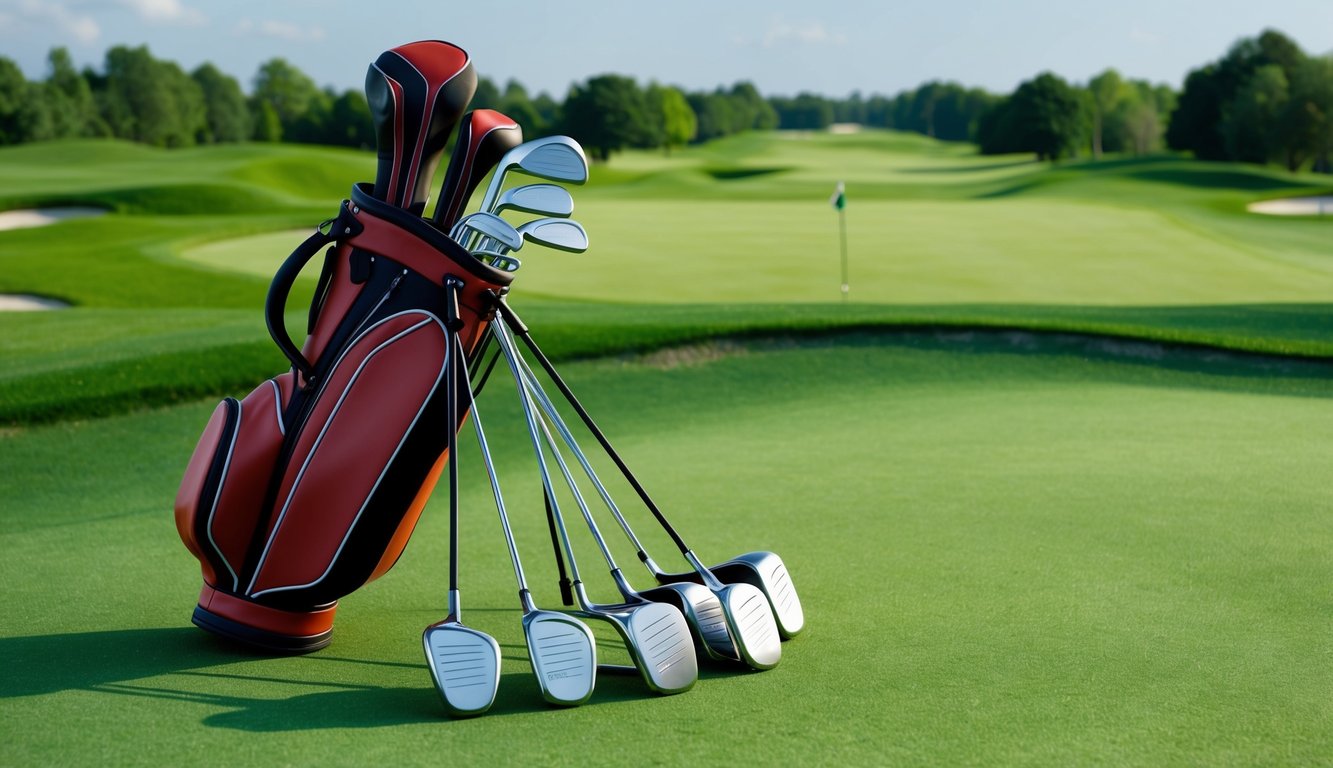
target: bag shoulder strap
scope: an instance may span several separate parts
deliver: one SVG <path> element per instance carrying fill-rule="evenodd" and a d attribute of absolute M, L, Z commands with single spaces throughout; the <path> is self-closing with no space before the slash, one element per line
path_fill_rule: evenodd
<path fill-rule="evenodd" d="M 363 226 L 351 212 L 349 201 L 344 201 L 337 216 L 324 222 L 288 256 L 276 273 L 267 295 L 265 306 L 265 318 L 270 335 L 279 348 L 300 374 L 308 386 L 315 378 L 313 365 L 305 358 L 292 340 L 285 327 L 285 309 L 294 281 L 308 261 L 327 244 L 356 236 L 361 233 Z"/>

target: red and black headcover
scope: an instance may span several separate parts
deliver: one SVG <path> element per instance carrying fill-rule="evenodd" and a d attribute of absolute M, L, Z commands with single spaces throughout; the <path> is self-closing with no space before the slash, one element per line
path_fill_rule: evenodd
<path fill-rule="evenodd" d="M 420 41 L 400 46 L 384 52 L 368 68 L 366 80 L 366 95 L 377 135 L 378 163 L 374 195 L 385 202 L 420 213 L 424 207 L 433 174 L 452 130 L 475 92 L 477 77 L 469 56 L 462 48 L 443 41 Z"/>

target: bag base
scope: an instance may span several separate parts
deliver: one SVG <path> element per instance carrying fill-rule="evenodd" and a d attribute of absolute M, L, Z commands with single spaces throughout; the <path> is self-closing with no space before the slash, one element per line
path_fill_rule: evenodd
<path fill-rule="evenodd" d="M 291 655 L 308 653 L 322 649 L 331 643 L 332 628 L 337 603 L 304 611 L 292 611 L 263 606 L 240 597 L 221 592 L 205 584 L 192 617 L 192 624 L 226 639 L 265 653 Z"/>

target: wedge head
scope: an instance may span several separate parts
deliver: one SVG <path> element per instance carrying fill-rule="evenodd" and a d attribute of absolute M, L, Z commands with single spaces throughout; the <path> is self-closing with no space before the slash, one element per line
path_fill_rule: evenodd
<path fill-rule="evenodd" d="M 572 196 L 565 188 L 552 184 L 533 184 L 511 188 L 502 193 L 492 212 L 499 213 L 506 210 L 510 210 L 550 217 L 566 218 L 573 214 L 574 204 Z"/>
<path fill-rule="evenodd" d="M 563 706 L 577 706 L 587 701 L 593 693 L 597 669 L 595 640 L 590 628 L 574 617 L 552 611 L 534 610 L 524 615 L 523 626 L 532 667 L 544 699 L 550 703 Z"/>
<path fill-rule="evenodd" d="M 717 661 L 740 661 L 741 657 L 735 648 L 721 602 L 713 591 L 699 584 L 685 583 L 675 583 L 640 591 L 636 595 L 646 600 L 672 605 L 682 612 L 695 637 L 697 648 L 710 658 Z"/>
<path fill-rule="evenodd" d="M 759 589 L 768 600 L 782 638 L 787 640 L 799 633 L 804 627 L 804 616 L 802 606 L 787 569 L 781 558 L 773 552 L 760 551 L 743 554 L 719 565 L 708 568 L 721 582 L 732 584 L 747 583 Z"/>
<path fill-rule="evenodd" d="M 462 218 L 454 228 L 462 234 L 457 240 L 462 243 L 468 236 L 468 232 L 475 232 L 483 238 L 489 238 L 511 250 L 518 250 L 523 245 L 523 237 L 517 232 L 513 226 L 495 214 L 483 212 L 477 212 Z"/>
<path fill-rule="evenodd" d="M 517 230 L 520 236 L 533 243 L 565 252 L 582 253 L 588 249 L 589 243 L 587 233 L 579 223 L 570 219 L 544 218 L 527 222 L 519 226 Z"/>
<path fill-rule="evenodd" d="M 487 634 L 450 620 L 426 628 L 423 634 L 423 646 L 432 677 L 446 709 L 452 716 L 461 717 L 477 715 L 487 711 L 494 701 L 500 679 L 500 650 L 496 641 Z"/>
<path fill-rule="evenodd" d="M 765 670 L 776 666 L 781 658 L 781 637 L 773 612 L 765 595 L 751 584 L 737 583 L 726 585 L 716 593 L 722 607 L 735 647 L 743 661 L 754 669 Z"/>
<path fill-rule="evenodd" d="M 644 603 L 587 606 L 579 615 L 606 621 L 614 626 L 621 635 L 644 681 L 652 691 L 662 694 L 673 694 L 688 691 L 698 679 L 697 659 L 688 626 L 680 610 L 665 603 L 648 602 Z"/>

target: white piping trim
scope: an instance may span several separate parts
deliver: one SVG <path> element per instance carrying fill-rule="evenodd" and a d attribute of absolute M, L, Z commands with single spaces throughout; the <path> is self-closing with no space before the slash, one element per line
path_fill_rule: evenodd
<path fill-rule="evenodd" d="M 268 383 L 273 387 L 274 393 L 276 420 L 280 433 L 285 436 L 285 424 L 283 419 L 281 390 L 275 380 L 270 379 Z"/>
<path fill-rule="evenodd" d="M 313 581 L 303 584 L 275 587 L 258 592 L 253 591 L 273 543 L 281 527 L 287 511 L 308 466 L 321 444 L 325 434 L 338 413 L 347 395 L 370 360 L 386 347 L 401 338 L 433 322 L 443 331 L 445 326 L 434 314 L 415 309 L 391 315 L 366 331 L 361 338 L 394 318 L 413 313 L 424 315 L 426 319 L 398 333 L 375 347 L 361 362 L 351 377 L 321 429 L 303 463 L 284 503 L 256 567 L 246 592 L 253 598 L 272 592 L 292 590 L 311 586 L 323 580 L 332 569 L 372 496 L 382 481 L 385 473 L 396 457 L 430 400 L 429 395 L 424 401 L 403 435 L 362 504 L 324 572 Z M 450 350 L 446 350 L 444 360 L 431 390 L 432 394 L 437 388 L 448 366 Z M 357 345 L 358 339 L 347 347 L 348 352 Z M 327 378 L 331 379 L 336 370 L 336 365 Z"/>
<path fill-rule="evenodd" d="M 209 542 L 231 575 L 233 582 L 232 591 L 236 591 L 239 586 L 239 578 L 213 537 L 212 527 L 218 504 L 228 473 L 231 461 L 239 434 L 243 410 L 241 402 L 237 401 L 237 412 L 236 423 L 232 438 L 227 450 L 226 458 L 213 499 L 206 526 L 206 531 Z"/>

